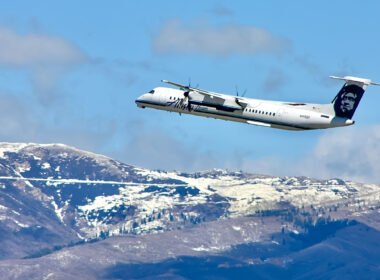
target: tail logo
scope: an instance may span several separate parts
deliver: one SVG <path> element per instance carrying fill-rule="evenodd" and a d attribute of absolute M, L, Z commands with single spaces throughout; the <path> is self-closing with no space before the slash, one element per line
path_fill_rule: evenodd
<path fill-rule="evenodd" d="M 336 97 L 334 104 L 334 109 L 337 116 L 346 118 L 351 119 L 361 99 L 364 92 L 364 90 L 362 87 L 352 84 L 348 85 L 345 85 L 340 91 Z"/>

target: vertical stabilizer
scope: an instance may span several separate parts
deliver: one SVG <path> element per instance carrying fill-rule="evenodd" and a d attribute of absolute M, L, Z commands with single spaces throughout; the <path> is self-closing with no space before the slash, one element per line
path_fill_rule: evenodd
<path fill-rule="evenodd" d="M 341 117 L 345 118 L 352 119 L 352 118 L 357 107 L 368 85 L 372 84 L 373 85 L 378 85 L 380 84 L 373 83 L 368 79 L 357 78 L 357 77 L 346 76 L 342 78 L 341 77 L 329 76 L 335 79 L 346 80 L 344 85 L 332 102 L 335 113 L 335 115 Z"/>

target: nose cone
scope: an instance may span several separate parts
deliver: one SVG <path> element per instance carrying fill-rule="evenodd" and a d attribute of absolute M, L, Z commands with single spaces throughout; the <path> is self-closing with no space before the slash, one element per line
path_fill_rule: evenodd
<path fill-rule="evenodd" d="M 143 101 L 143 95 L 142 95 L 138 97 L 135 101 L 137 103 Z"/>
<path fill-rule="evenodd" d="M 146 103 L 147 99 L 148 101 L 147 95 L 149 94 L 144 94 L 142 95 L 135 100 L 135 102 L 137 105 L 137 106 L 141 108 L 145 108 L 144 103 Z"/>

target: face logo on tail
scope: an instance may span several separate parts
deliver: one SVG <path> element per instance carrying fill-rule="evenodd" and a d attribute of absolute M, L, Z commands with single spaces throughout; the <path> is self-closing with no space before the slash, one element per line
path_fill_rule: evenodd
<path fill-rule="evenodd" d="M 336 97 L 335 101 L 334 102 L 334 109 L 337 116 L 346 118 L 351 119 L 361 99 L 364 92 L 364 89 L 359 86 L 352 84 L 348 85 L 345 85 L 340 91 Z"/>
<path fill-rule="evenodd" d="M 341 102 L 340 107 L 341 111 L 345 113 L 348 112 L 352 111 L 354 108 L 356 98 L 357 100 L 358 95 L 354 93 L 350 92 L 344 92 L 341 98 Z"/>

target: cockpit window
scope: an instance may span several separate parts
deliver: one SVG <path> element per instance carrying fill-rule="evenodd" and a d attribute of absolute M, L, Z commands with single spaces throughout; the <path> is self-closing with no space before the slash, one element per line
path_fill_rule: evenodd
<path fill-rule="evenodd" d="M 149 91 L 149 93 L 154 94 L 154 92 L 156 91 L 153 90 Z"/>

